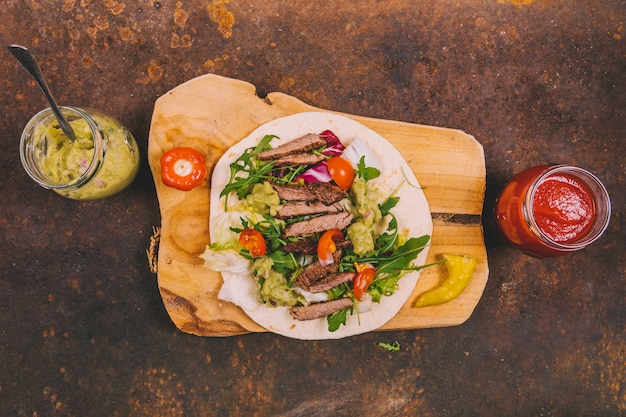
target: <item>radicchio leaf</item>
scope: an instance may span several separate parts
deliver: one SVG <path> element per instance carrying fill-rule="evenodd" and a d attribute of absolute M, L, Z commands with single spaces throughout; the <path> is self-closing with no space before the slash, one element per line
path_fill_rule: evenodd
<path fill-rule="evenodd" d="M 305 183 L 322 182 L 330 182 L 332 179 L 328 170 L 326 161 L 323 161 L 310 168 L 298 176 L 297 179 L 302 179 Z"/>
<path fill-rule="evenodd" d="M 321 153 L 327 156 L 340 156 L 345 148 L 345 147 L 340 140 L 331 130 L 326 130 L 318 135 L 326 140 L 327 146 Z"/>
<path fill-rule="evenodd" d="M 320 182 L 330 182 L 332 179 L 327 166 L 326 161 L 322 161 L 307 170 L 298 176 L 297 179 L 302 179 L 305 183 Z M 326 130 L 318 135 L 326 140 L 327 146 L 321 153 L 329 157 L 340 156 L 345 148 L 338 137 L 330 130 Z"/>

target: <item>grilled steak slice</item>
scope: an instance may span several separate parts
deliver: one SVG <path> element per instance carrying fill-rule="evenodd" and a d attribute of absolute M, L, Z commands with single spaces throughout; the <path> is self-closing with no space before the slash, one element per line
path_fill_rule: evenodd
<path fill-rule="evenodd" d="M 302 185 L 289 185 L 273 184 L 273 188 L 277 191 L 280 199 L 287 201 L 313 201 L 317 200 L 328 206 L 346 197 L 346 192 L 339 187 L 330 183 L 320 182 L 315 182 Z"/>
<path fill-rule="evenodd" d="M 317 250 L 317 242 L 312 239 L 303 239 L 284 245 L 281 249 L 286 252 L 293 253 L 311 254 L 315 254 Z M 349 248 L 352 247 L 352 241 L 345 239 L 347 240 L 343 240 L 335 242 L 336 247 L 339 249 Z"/>
<path fill-rule="evenodd" d="M 334 203 L 330 205 L 326 205 L 318 201 L 312 202 L 302 201 L 301 202 L 285 203 L 281 208 L 276 215 L 276 217 L 281 219 L 295 217 L 318 214 L 337 213 L 344 210 L 340 202 Z"/>
<path fill-rule="evenodd" d="M 333 255 L 334 262 L 328 265 L 323 265 L 317 261 L 306 266 L 294 280 L 293 284 L 305 290 L 308 288 L 314 283 L 320 280 L 326 276 L 337 272 L 339 268 L 339 264 L 342 254 L 342 250 L 337 250 Z"/>
<path fill-rule="evenodd" d="M 342 212 L 338 213 L 323 215 L 315 217 L 288 225 L 285 229 L 284 234 L 287 237 L 304 236 L 333 229 L 343 230 L 345 228 L 351 223 L 353 216 L 350 212 Z"/>
<path fill-rule="evenodd" d="M 272 184 L 278 195 L 281 200 L 290 201 L 312 201 L 317 200 L 316 196 L 312 193 L 310 191 L 306 185 L 292 185 Z"/>
<path fill-rule="evenodd" d="M 275 148 L 258 153 L 258 158 L 261 160 L 272 160 L 296 153 L 304 153 L 314 149 L 319 148 L 327 144 L 325 139 L 316 134 L 308 134 L 293 140 Z"/>
<path fill-rule="evenodd" d="M 317 243 L 312 239 L 305 239 L 289 243 L 281 247 L 281 250 L 290 253 L 315 254 L 317 249 Z"/>
<path fill-rule="evenodd" d="M 352 298 L 340 298 L 333 300 L 319 303 L 311 304 L 307 306 L 296 306 L 292 307 L 291 312 L 292 317 L 299 321 L 311 320 L 327 316 L 341 310 L 351 307 L 353 304 Z"/>
<path fill-rule="evenodd" d="M 353 280 L 356 275 L 356 272 L 343 272 L 341 273 L 336 273 L 325 276 L 325 277 L 309 286 L 308 291 L 312 293 L 317 293 L 329 290 L 339 285 Z"/>
<path fill-rule="evenodd" d="M 277 159 L 272 161 L 275 167 L 282 167 L 294 165 L 313 165 L 318 163 L 325 159 L 324 155 L 309 153 L 295 153 L 297 154 L 288 155 Z"/>

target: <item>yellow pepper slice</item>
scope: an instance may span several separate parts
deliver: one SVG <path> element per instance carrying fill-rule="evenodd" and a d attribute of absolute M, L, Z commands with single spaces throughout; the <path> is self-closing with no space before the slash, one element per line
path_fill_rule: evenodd
<path fill-rule="evenodd" d="M 476 258 L 466 255 L 442 254 L 448 272 L 448 277 L 441 285 L 420 295 L 415 303 L 415 307 L 436 306 L 448 302 L 457 297 L 467 286 L 474 272 L 477 263 Z"/>

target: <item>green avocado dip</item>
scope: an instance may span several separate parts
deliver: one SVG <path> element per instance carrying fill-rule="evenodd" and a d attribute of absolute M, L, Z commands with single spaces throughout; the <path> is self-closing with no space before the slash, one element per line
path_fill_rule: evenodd
<path fill-rule="evenodd" d="M 373 250 L 375 246 L 375 240 L 372 232 L 374 224 L 378 222 L 382 217 L 378 203 L 380 196 L 379 192 L 370 188 L 364 180 L 360 178 L 355 178 L 350 191 L 353 197 L 354 206 L 353 211 L 356 220 L 348 227 L 347 231 L 348 237 L 353 244 L 353 249 L 356 254 L 363 255 Z"/>
<path fill-rule="evenodd" d="M 139 165 L 139 153 L 137 145 L 131 134 L 116 120 L 99 112 L 91 110 L 87 113 L 79 109 L 65 108 L 66 116 L 76 135 L 75 142 L 65 135 L 54 117 L 42 117 L 32 130 L 33 158 L 36 162 L 38 174 L 42 178 L 36 179 L 42 186 L 49 188 L 66 197 L 79 200 L 91 200 L 106 197 L 121 191 L 135 178 Z"/>
<path fill-rule="evenodd" d="M 268 214 L 274 217 L 281 208 L 280 199 L 277 192 L 275 191 L 270 182 L 265 181 L 262 183 L 258 183 L 253 186 L 251 193 L 247 195 L 245 199 L 248 205 L 255 211 L 261 214 Z"/>
<path fill-rule="evenodd" d="M 270 305 L 275 306 L 279 305 L 292 306 L 304 301 L 303 297 L 294 288 L 289 286 L 285 277 L 280 273 L 273 269 L 273 262 L 271 258 L 267 257 L 263 257 L 256 261 L 254 265 L 255 271 L 260 287 L 261 298 Z"/>

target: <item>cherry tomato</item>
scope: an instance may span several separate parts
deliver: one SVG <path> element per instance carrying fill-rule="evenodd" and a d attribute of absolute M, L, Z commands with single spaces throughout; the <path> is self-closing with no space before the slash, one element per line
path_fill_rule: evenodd
<path fill-rule="evenodd" d="M 376 269 L 369 265 L 357 265 L 357 274 L 353 281 L 353 292 L 356 299 L 360 300 L 365 293 L 372 282 L 376 274 Z"/>
<path fill-rule="evenodd" d="M 207 170 L 203 154 L 195 149 L 187 147 L 178 147 L 165 152 L 161 157 L 161 177 L 164 184 L 184 191 L 189 191 L 204 181 L 207 175 Z"/>
<path fill-rule="evenodd" d="M 248 228 L 241 232 L 238 240 L 241 245 L 248 249 L 252 257 L 258 257 L 266 255 L 266 243 L 261 233 L 254 229 Z"/>
<path fill-rule="evenodd" d="M 327 164 L 328 170 L 332 178 L 338 186 L 344 190 L 349 189 L 355 177 L 354 169 L 349 161 L 341 157 L 332 157 L 327 160 Z"/>
<path fill-rule="evenodd" d="M 343 239 L 344 235 L 340 230 L 336 229 L 332 229 L 325 232 L 321 237 L 318 243 L 317 248 L 317 253 L 319 262 L 323 265 L 329 265 L 334 262 L 333 255 L 336 251 L 336 246 L 335 241 Z"/>

